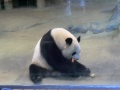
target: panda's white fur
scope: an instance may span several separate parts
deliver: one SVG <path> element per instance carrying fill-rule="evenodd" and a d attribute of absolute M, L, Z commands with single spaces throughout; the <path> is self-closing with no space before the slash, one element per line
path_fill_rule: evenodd
<path fill-rule="evenodd" d="M 52 68 L 46 61 L 42 56 L 40 51 L 41 47 L 40 49 L 40 44 L 42 37 L 38 42 L 36 46 L 35 47 L 33 56 L 32 60 L 32 64 L 35 64 L 40 66 L 49 70 L 54 70 Z"/>
<path fill-rule="evenodd" d="M 80 59 L 80 49 L 81 49 L 79 44 L 76 38 L 68 31 L 62 28 L 56 28 L 52 30 L 51 33 L 52 36 L 55 42 L 58 47 L 62 52 L 63 56 L 69 59 L 72 57 L 73 58 L 76 60 Z M 67 39 L 68 38 L 72 38 L 72 43 L 69 47 L 69 45 L 66 45 L 65 39 Z M 77 53 L 73 56 L 70 56 L 73 54 L 71 53 L 75 51 Z"/>
<path fill-rule="evenodd" d="M 74 58 L 76 60 L 80 59 L 80 46 L 77 40 L 71 33 L 66 30 L 62 28 L 56 28 L 52 30 L 51 31 L 51 35 L 53 38 L 56 44 L 61 51 L 64 57 L 69 58 L 67 59 Z M 41 48 L 40 47 L 41 39 L 42 39 L 41 37 L 37 44 L 34 50 L 34 54 L 32 60 L 32 64 L 35 64 L 40 66 L 49 70 L 53 70 L 53 69 L 46 61 L 41 54 L 40 50 Z M 66 45 L 65 39 L 69 37 L 73 39 L 72 41 L 72 45 L 68 46 L 70 45 Z M 72 57 L 72 52 L 76 51 L 75 52 L 77 53 L 73 56 Z M 50 53 L 49 51 L 48 53 Z"/>

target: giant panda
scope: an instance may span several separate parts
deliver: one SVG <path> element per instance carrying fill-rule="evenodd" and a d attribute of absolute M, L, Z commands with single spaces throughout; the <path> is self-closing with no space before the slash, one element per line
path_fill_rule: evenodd
<path fill-rule="evenodd" d="M 79 42 L 80 42 L 80 36 L 77 38 L 67 30 L 63 28 L 55 28 L 49 31 L 41 37 L 36 46 L 34 50 L 34 53 L 33 57 L 32 62 L 29 67 L 29 71 L 30 79 L 35 83 L 39 83 L 42 79 L 43 78 L 47 76 L 52 76 L 56 75 L 64 77 L 74 77 L 85 76 L 89 76 L 90 72 L 90 69 L 85 66 L 77 61 L 78 60 L 80 59 L 80 52 L 81 50 Z M 52 74 L 55 72 L 60 72 L 57 74 Z M 72 59 L 74 59 L 74 62 L 72 62 Z"/>

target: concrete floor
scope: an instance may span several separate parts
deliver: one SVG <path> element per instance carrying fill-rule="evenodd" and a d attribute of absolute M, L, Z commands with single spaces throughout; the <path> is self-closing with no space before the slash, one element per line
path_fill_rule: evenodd
<path fill-rule="evenodd" d="M 86 8 L 85 12 L 79 7 L 77 6 L 72 8 L 72 15 L 70 16 L 66 16 L 65 10 L 65 6 L 61 7 L 60 6 L 41 9 L 35 9 L 25 8 L 9 10 L 4 11 L 0 11 L 0 48 L 1 46 L 0 53 L 0 85 L 5 85 L 3 84 L 10 85 L 33 85 L 29 78 L 28 69 L 29 65 L 31 62 L 32 57 L 34 48 L 36 44 L 40 37 L 50 29 L 56 27 L 66 27 L 71 24 L 76 25 L 86 24 L 92 22 L 96 21 L 105 22 L 108 20 L 111 15 L 111 14 L 100 13 L 104 10 L 110 8 L 116 4 L 114 3 L 91 3 L 89 2 L 87 7 Z M 119 66 L 120 60 L 120 37 L 119 33 L 118 33 L 114 35 L 115 31 L 108 33 L 104 32 L 100 34 L 93 34 L 90 32 L 85 33 L 87 34 L 75 34 L 75 36 L 81 35 L 82 36 L 81 45 L 82 50 L 81 53 L 81 58 L 79 61 L 91 69 L 92 73 L 93 73 L 97 74 L 95 78 L 86 78 L 80 77 L 75 79 L 71 78 L 46 78 L 39 84 L 44 85 L 119 85 L 120 83 L 120 64 Z"/>

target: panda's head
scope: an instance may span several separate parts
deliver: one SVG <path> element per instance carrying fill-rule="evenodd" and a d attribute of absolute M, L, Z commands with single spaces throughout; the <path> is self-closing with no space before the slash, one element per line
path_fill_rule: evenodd
<path fill-rule="evenodd" d="M 78 42 L 75 41 L 74 40 L 73 38 L 69 37 L 65 39 L 65 41 L 66 45 L 65 45 L 63 50 L 62 51 L 63 56 L 67 58 L 68 59 L 74 58 L 72 59 L 77 60 L 81 59 L 80 58 L 80 47 L 79 43 L 78 43 L 80 41 L 80 37 L 79 37 L 76 39 Z"/>
<path fill-rule="evenodd" d="M 51 33 L 52 36 L 56 44 L 61 51 L 62 55 L 66 58 L 69 59 L 73 58 L 75 60 L 79 60 L 80 58 L 80 50 L 81 50 L 79 42 L 80 42 L 80 37 L 76 38 L 72 35 L 74 34 L 72 34 L 68 31 L 62 28 L 56 28 L 52 30 Z"/>

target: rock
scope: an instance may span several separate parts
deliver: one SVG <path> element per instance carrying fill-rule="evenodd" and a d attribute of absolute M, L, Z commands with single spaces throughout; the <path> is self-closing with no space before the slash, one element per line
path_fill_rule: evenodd
<path fill-rule="evenodd" d="M 67 28 L 68 31 L 72 30 L 73 26 L 74 25 L 69 25 Z"/>
<path fill-rule="evenodd" d="M 96 22 L 92 22 L 89 28 L 90 31 L 94 33 L 92 34 L 95 34 L 102 33 L 104 30 L 105 29 L 100 27 L 100 23 Z"/>
<path fill-rule="evenodd" d="M 81 27 L 75 27 L 72 29 L 73 33 L 80 33 Z"/>
<path fill-rule="evenodd" d="M 119 27 L 120 23 L 120 21 L 118 20 L 113 20 L 109 22 L 105 29 L 106 32 L 110 32 L 117 29 Z"/>
<path fill-rule="evenodd" d="M 71 25 L 66 29 L 72 33 L 85 33 L 89 30 L 87 29 L 83 26 L 72 27 L 74 26 L 72 25 Z"/>
<path fill-rule="evenodd" d="M 109 10 L 106 10 L 102 12 L 112 13 L 113 13 L 113 14 L 109 20 L 107 21 L 118 20 L 116 19 L 120 18 L 120 1 L 117 0 L 118 3 L 117 4 L 113 9 Z"/>

